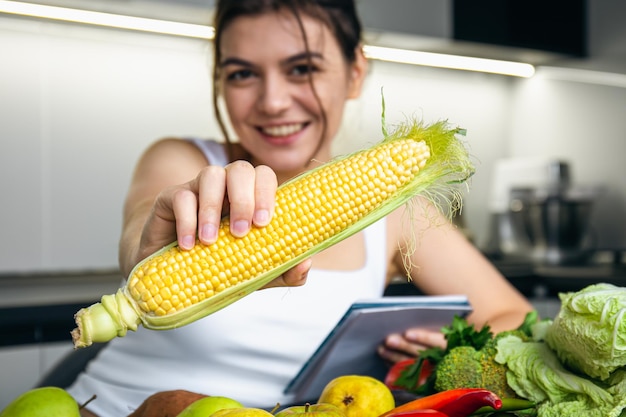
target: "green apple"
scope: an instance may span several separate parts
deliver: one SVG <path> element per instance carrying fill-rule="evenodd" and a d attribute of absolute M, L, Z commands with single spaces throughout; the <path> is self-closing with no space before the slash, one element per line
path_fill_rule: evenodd
<path fill-rule="evenodd" d="M 177 417 L 205 417 L 212 416 L 217 411 L 224 409 L 242 408 L 244 406 L 239 402 L 230 398 L 222 396 L 207 396 L 193 402 L 184 409 Z"/>
<path fill-rule="evenodd" d="M 0 413 L 0 417 L 80 417 L 79 405 L 71 395 L 63 389 L 49 386 L 37 388 L 24 392 L 16 398 Z"/>
<path fill-rule="evenodd" d="M 243 407 L 241 408 L 237 408 L 225 409 L 219 410 L 211 415 L 211 417 L 274 417 L 271 413 L 262 409 L 256 408 L 251 408 Z"/>
<path fill-rule="evenodd" d="M 277 417 L 298 416 L 301 417 L 345 417 L 345 413 L 338 407 L 332 404 L 327 403 L 307 404 L 303 405 L 293 406 L 283 409 L 274 416 Z"/>

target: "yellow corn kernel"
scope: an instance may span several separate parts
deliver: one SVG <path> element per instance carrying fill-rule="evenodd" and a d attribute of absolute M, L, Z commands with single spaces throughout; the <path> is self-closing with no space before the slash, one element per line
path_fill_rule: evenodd
<path fill-rule="evenodd" d="M 158 315 L 171 314 L 184 308 L 185 291 L 190 290 L 193 296 L 198 296 L 199 288 L 190 284 L 189 276 L 198 282 L 207 281 L 202 264 L 216 265 L 214 275 L 218 282 L 213 281 L 214 294 L 265 273 L 307 251 L 362 218 L 410 179 L 423 167 L 430 155 L 426 142 L 407 139 L 397 142 L 391 142 L 371 152 L 363 153 L 327 166 L 282 187 L 277 191 L 275 215 L 268 226 L 261 228 L 253 227 L 244 240 L 230 235 L 228 218 L 223 220 L 220 227 L 220 237 L 216 243 L 207 246 L 199 242 L 189 251 L 184 251 L 175 245 L 136 268 L 128 281 L 128 289 L 140 310 L 148 314 Z M 177 263 L 187 278 L 180 274 L 167 274 L 164 270 L 173 262 Z M 358 181 L 362 174 L 369 170 L 373 171 L 368 182 Z M 367 205 L 358 202 L 357 196 L 370 195 Z M 152 294 L 160 294 L 162 298 L 155 309 Z M 335 196 L 331 199 L 325 198 L 322 205 L 315 196 Z M 267 251 L 280 253 L 280 257 L 266 256 Z M 338 219 L 342 222 L 337 225 L 332 221 Z M 241 242 L 247 239 L 247 244 L 240 246 Z M 237 257 L 237 261 L 233 263 L 231 256 Z M 175 261 L 182 256 L 185 261 Z M 211 296 L 205 292 L 204 298 Z"/>
<path fill-rule="evenodd" d="M 446 124 L 441 122 L 428 128 L 415 124 L 371 148 L 323 165 L 280 186 L 277 191 L 275 213 L 267 227 L 253 227 L 245 237 L 237 238 L 230 234 L 228 217 L 222 220 L 216 244 L 206 245 L 199 242 L 189 251 L 182 250 L 174 243 L 150 256 L 135 267 L 128 279 L 127 284 L 114 295 L 104 296 L 101 301 L 114 323 L 103 327 L 116 329 L 114 333 L 98 334 L 96 323 L 107 319 L 90 317 L 89 308 L 80 310 L 76 316 L 78 328 L 72 333 L 76 346 L 84 346 L 125 334 L 127 329 L 135 330 L 139 324 L 151 329 L 167 329 L 187 324 L 222 308 L 263 286 L 302 260 L 355 233 L 392 211 L 439 179 L 453 173 L 463 181 L 473 170 L 464 148 L 455 137 L 459 129 L 446 129 Z"/>

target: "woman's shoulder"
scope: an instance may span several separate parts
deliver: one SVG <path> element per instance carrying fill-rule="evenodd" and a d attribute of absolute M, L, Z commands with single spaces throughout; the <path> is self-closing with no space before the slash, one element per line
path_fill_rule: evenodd
<path fill-rule="evenodd" d="M 226 147 L 224 143 L 214 139 L 208 139 L 188 137 L 163 137 L 151 144 L 145 153 L 152 154 L 165 154 L 172 158 L 176 155 L 183 158 L 196 157 L 213 165 L 226 165 L 228 162 Z"/>
<path fill-rule="evenodd" d="M 202 152 L 209 163 L 213 165 L 220 165 L 225 166 L 230 162 L 238 159 L 249 160 L 249 155 L 239 143 L 227 143 L 213 139 L 186 138 L 184 140 L 193 145 Z"/>
<path fill-rule="evenodd" d="M 187 158 L 195 154 L 199 155 L 198 148 L 188 141 L 178 137 L 162 137 L 152 142 L 143 152 L 142 158 L 143 160 L 150 159 L 148 160 L 166 158 L 170 159 L 183 158 Z"/>
<path fill-rule="evenodd" d="M 212 138 L 202 138 L 190 137 L 180 138 L 179 139 L 190 143 L 201 149 L 209 149 L 213 151 L 224 151 L 226 145 L 222 142 Z"/>

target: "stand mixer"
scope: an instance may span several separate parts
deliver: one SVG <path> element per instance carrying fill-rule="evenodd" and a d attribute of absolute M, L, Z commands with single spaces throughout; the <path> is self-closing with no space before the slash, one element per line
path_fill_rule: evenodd
<path fill-rule="evenodd" d="M 592 254 L 594 247 L 593 237 L 590 231 L 589 221 L 594 202 L 598 194 L 598 189 L 575 187 L 571 186 L 569 165 L 565 162 L 549 158 L 535 157 L 537 158 L 516 158 L 500 160 L 496 163 L 490 203 L 491 221 L 490 237 L 486 252 L 493 256 L 529 261 L 536 264 L 555 265 L 570 265 L 584 263 Z"/>

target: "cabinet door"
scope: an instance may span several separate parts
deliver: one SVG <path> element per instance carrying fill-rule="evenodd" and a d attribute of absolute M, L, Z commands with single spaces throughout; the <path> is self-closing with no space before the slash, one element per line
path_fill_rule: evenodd
<path fill-rule="evenodd" d="M 36 382 L 39 376 L 40 371 L 39 366 L 39 347 L 36 345 L 23 345 L 19 346 L 5 347 L 0 348 L 0 409 L 4 409 L 13 399 L 23 392 L 31 388 Z"/>
<path fill-rule="evenodd" d="M 65 355 L 71 352 L 73 348 L 71 341 L 58 343 L 23 345 L 0 348 L 0 410 L 4 409 L 13 399 L 22 393 L 34 387 L 45 373 L 52 367 Z"/>

